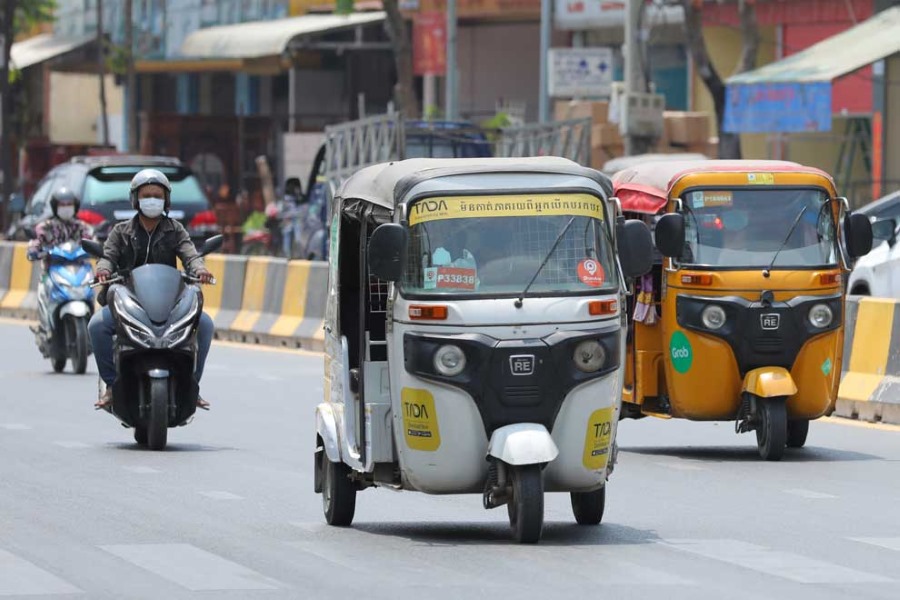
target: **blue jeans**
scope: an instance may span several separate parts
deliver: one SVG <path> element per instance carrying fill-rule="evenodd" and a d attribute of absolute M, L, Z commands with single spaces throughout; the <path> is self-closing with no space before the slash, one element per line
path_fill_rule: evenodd
<path fill-rule="evenodd" d="M 93 351 L 101 379 L 110 387 L 116 379 L 116 372 L 113 354 L 113 337 L 116 331 L 116 324 L 108 307 L 104 307 L 94 314 L 89 324 L 89 331 Z M 212 319 L 204 312 L 200 318 L 197 335 L 198 353 L 195 377 L 198 383 L 202 376 L 206 360 L 214 333 L 214 325 Z"/>

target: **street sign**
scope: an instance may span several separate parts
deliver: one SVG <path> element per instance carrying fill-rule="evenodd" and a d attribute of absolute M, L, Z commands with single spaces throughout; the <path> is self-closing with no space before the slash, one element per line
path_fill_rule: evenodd
<path fill-rule="evenodd" d="M 549 94 L 555 97 L 574 97 L 583 98 L 610 97 L 613 79 L 613 52 L 611 48 L 600 47 L 590 48 L 563 48 L 551 49 L 549 59 Z"/>

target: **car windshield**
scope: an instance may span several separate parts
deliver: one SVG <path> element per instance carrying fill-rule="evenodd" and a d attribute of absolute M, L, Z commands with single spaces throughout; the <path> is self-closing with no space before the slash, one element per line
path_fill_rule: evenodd
<path fill-rule="evenodd" d="M 409 209 L 410 238 L 408 250 L 408 266 L 402 284 L 404 293 L 419 295 L 513 296 L 522 293 L 534 278 L 527 295 L 548 295 L 618 290 L 618 279 L 612 246 L 605 230 L 603 200 L 587 194 L 548 195 L 527 195 L 430 198 L 416 202 Z"/>
<path fill-rule="evenodd" d="M 148 167 L 140 166 L 110 166 L 92 170 L 87 176 L 83 195 L 85 202 L 93 205 L 114 202 L 129 201 L 130 183 L 134 175 L 139 171 Z M 206 203 L 206 198 L 196 177 L 184 168 L 174 167 L 149 167 L 159 170 L 168 177 L 172 187 L 172 195 L 172 205 Z"/>
<path fill-rule="evenodd" d="M 731 268 L 751 267 L 831 267 L 837 265 L 838 255 L 834 221 L 828 195 L 820 189 L 763 189 L 740 188 L 736 189 L 694 189 L 686 192 L 682 199 L 685 213 L 686 233 L 686 247 L 680 261 L 684 264 Z"/>

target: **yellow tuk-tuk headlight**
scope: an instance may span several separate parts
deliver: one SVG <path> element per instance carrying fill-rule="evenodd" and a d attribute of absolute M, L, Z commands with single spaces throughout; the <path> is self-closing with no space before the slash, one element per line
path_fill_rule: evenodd
<path fill-rule="evenodd" d="M 606 361 L 606 352 L 603 346 L 597 340 L 585 340 L 578 344 L 575 349 L 573 357 L 574 362 L 577 368 L 583 372 L 588 373 L 592 373 L 601 369 Z"/>
<path fill-rule="evenodd" d="M 448 344 L 440 347 L 434 355 L 434 367 L 439 374 L 448 377 L 453 377 L 459 375 L 465 369 L 466 363 L 466 357 L 464 352 L 457 346 Z"/>
<path fill-rule="evenodd" d="M 701 318 L 703 326 L 711 330 L 718 330 L 726 323 L 726 314 L 723 308 L 717 305 L 709 305 L 702 310 Z"/>
<path fill-rule="evenodd" d="M 810 324 L 817 328 L 825 328 L 831 325 L 833 321 L 833 313 L 831 309 L 828 305 L 823 303 L 824 304 L 816 304 L 810 309 L 808 317 Z"/>

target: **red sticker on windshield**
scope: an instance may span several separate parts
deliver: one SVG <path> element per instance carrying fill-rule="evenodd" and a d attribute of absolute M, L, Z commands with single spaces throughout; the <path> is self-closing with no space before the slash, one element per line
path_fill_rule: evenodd
<path fill-rule="evenodd" d="M 585 284 L 592 287 L 601 287 L 605 280 L 605 273 L 601 264 L 597 261 L 593 259 L 585 259 L 578 265 L 578 278 Z"/>

